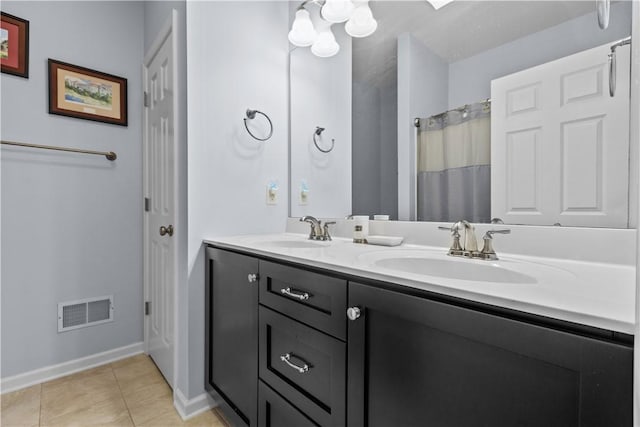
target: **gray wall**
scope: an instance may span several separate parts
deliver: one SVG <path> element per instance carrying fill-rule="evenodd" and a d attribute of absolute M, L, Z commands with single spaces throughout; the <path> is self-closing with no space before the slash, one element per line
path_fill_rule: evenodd
<path fill-rule="evenodd" d="M 398 218 L 398 177 L 397 122 L 397 95 L 398 93 L 397 84 L 393 85 L 380 88 L 381 109 L 380 134 L 380 191 L 381 195 L 378 213 L 383 214 L 388 214 L 394 220 Z"/>
<path fill-rule="evenodd" d="M 610 25 L 607 30 L 600 30 L 597 24 L 597 19 L 594 12 L 492 49 L 449 65 L 449 108 L 454 108 L 490 97 L 490 84 L 491 80 L 603 44 L 626 37 L 631 34 L 631 3 L 627 1 L 611 5 Z"/>
<path fill-rule="evenodd" d="M 30 79 L 1 74 L 2 89 L 1 139 L 117 152 L 118 158 L 113 164 L 102 157 L 2 147 L 1 166 L 1 223 L 2 285 L 1 292 L 2 378 L 142 341 L 142 256 L 141 95 L 141 60 L 143 53 L 143 7 L 141 2 L 20 2 L 2 1 L 2 11 L 30 20 Z M 47 57 L 128 78 L 129 125 L 125 127 L 48 114 Z M 115 322 L 57 334 L 57 303 L 65 301 L 114 294 Z"/>
<path fill-rule="evenodd" d="M 189 226 L 189 299 L 188 303 L 189 323 L 189 388 L 187 397 L 192 398 L 204 391 L 204 260 L 201 240 L 224 235 L 284 232 L 288 213 L 288 195 L 287 61 L 289 46 L 287 38 L 289 16 L 287 2 L 276 1 L 239 2 L 235 1 L 187 2 L 188 47 L 188 94 L 189 116 L 188 132 Z M 267 112 L 273 121 L 274 131 L 272 138 L 261 144 L 247 134 L 242 121 L 247 107 Z M 266 187 L 271 180 L 279 182 L 279 204 L 266 205 Z"/>
<path fill-rule="evenodd" d="M 353 139 L 352 173 L 353 185 L 353 203 L 352 214 L 359 215 L 389 214 L 392 219 L 397 219 L 397 88 L 395 84 L 380 88 L 365 82 L 353 81 L 353 125 L 352 129 Z"/>
<path fill-rule="evenodd" d="M 352 214 L 357 215 L 368 215 L 379 213 L 381 193 L 379 185 L 381 171 L 379 167 L 381 158 L 380 145 L 380 129 L 381 109 L 380 92 L 377 87 L 363 82 L 354 81 L 352 87 L 353 112 L 352 135 L 353 152 L 351 169 L 353 190 L 352 197 Z"/>
<path fill-rule="evenodd" d="M 403 220 L 415 219 L 415 136 L 414 118 L 419 116 L 435 114 L 445 110 L 447 105 L 447 89 L 449 81 L 448 71 L 448 64 L 441 58 L 427 48 L 410 34 L 405 33 L 398 36 L 398 105 L 397 109 L 398 125 L 398 219 Z"/>

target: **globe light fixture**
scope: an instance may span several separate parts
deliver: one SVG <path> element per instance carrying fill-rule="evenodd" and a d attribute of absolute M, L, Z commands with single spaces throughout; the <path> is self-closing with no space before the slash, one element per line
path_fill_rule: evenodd
<path fill-rule="evenodd" d="M 306 0 L 297 9 L 288 38 L 291 43 L 298 47 L 304 47 L 311 46 L 311 52 L 318 57 L 330 57 L 335 55 L 341 50 L 331 29 L 332 24 L 346 22 L 345 31 L 352 37 L 367 37 L 376 31 L 378 25 L 369 6 L 369 0 Z M 318 15 L 314 15 L 313 21 L 307 6 L 314 4 L 320 8 Z"/>
<path fill-rule="evenodd" d="M 340 23 L 349 20 L 354 9 L 354 6 L 351 0 L 326 0 L 324 4 L 321 9 L 322 18 L 329 22 L 334 23 Z"/>
<path fill-rule="evenodd" d="M 316 40 L 311 47 L 311 52 L 316 56 L 324 58 L 334 56 L 339 52 L 340 48 L 331 29 L 330 25 L 319 31 L 318 36 Z"/>
<path fill-rule="evenodd" d="M 301 47 L 311 46 L 315 41 L 318 35 L 310 18 L 309 12 L 303 8 L 296 11 L 296 16 L 291 30 L 288 34 L 289 41 L 296 46 Z"/>
<path fill-rule="evenodd" d="M 345 25 L 345 30 L 350 36 L 358 38 L 366 37 L 372 34 L 377 28 L 377 22 L 373 17 L 372 12 L 368 4 L 369 0 L 360 0 L 355 3 L 355 8 L 351 17 Z"/>

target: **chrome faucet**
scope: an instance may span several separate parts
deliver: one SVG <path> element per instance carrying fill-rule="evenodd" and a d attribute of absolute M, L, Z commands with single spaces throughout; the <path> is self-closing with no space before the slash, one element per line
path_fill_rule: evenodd
<path fill-rule="evenodd" d="M 335 222 L 326 222 L 323 226 L 321 221 L 312 216 L 304 216 L 300 218 L 300 222 L 305 222 L 309 223 L 311 228 L 309 238 L 311 240 L 331 241 L 332 239 L 329 233 L 329 225 L 335 224 Z"/>
<path fill-rule="evenodd" d="M 465 220 L 455 222 L 451 227 L 438 226 L 439 229 L 451 231 L 453 240 L 447 255 L 454 256 L 460 256 L 477 259 L 488 260 L 497 260 L 498 258 L 492 245 L 493 234 L 510 234 L 510 229 L 494 230 L 490 230 L 485 233 L 484 239 L 484 245 L 482 250 L 478 250 L 474 228 L 472 224 Z M 460 240 L 461 237 L 460 230 L 464 230 L 464 239 L 462 244 Z"/>

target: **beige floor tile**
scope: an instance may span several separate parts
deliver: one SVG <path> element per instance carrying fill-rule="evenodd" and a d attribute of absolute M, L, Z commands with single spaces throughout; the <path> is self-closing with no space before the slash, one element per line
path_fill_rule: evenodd
<path fill-rule="evenodd" d="M 109 372 L 113 372 L 109 364 L 104 365 L 100 366 L 94 368 L 83 371 L 43 383 L 43 385 L 46 384 L 51 387 L 60 385 L 65 384 L 71 381 L 75 381 Z"/>
<path fill-rule="evenodd" d="M 114 374 L 123 393 L 123 395 L 128 396 L 137 392 L 142 389 L 151 385 L 162 383 L 166 383 L 162 375 L 150 359 L 147 356 L 146 360 L 141 360 L 118 367 L 113 370 Z"/>
<path fill-rule="evenodd" d="M 173 420 L 173 415 L 178 415 L 173 405 L 173 400 L 170 392 L 159 397 L 143 399 L 134 404 L 127 404 L 130 413 L 134 423 L 137 425 L 145 424 L 158 417 L 168 417 Z"/>
<path fill-rule="evenodd" d="M 218 416 L 216 412 L 212 410 L 203 413 L 197 416 L 192 418 L 185 422 L 185 426 L 192 427 L 227 427 L 227 424 L 220 418 Z"/>
<path fill-rule="evenodd" d="M 175 410 L 169 412 L 165 412 L 154 417 L 140 424 L 136 423 L 136 427 L 180 427 L 184 425 L 184 423 L 178 414 Z"/>
<path fill-rule="evenodd" d="M 123 396 L 128 407 L 136 407 L 155 400 L 162 399 L 172 399 L 172 389 L 163 381 L 155 383 L 142 387 L 137 387 L 134 393 L 123 393 Z"/>
<path fill-rule="evenodd" d="M 100 402 L 117 399 L 122 399 L 120 389 L 111 368 L 106 369 L 95 369 L 81 374 L 75 374 L 62 381 L 56 380 L 42 384 L 41 419 L 41 423 L 46 424 L 66 414 L 82 411 Z"/>
<path fill-rule="evenodd" d="M 39 384 L 15 392 L 7 393 L 1 396 L 0 425 L 4 427 L 17 426 L 39 426 L 41 390 L 41 385 Z"/>
<path fill-rule="evenodd" d="M 214 413 L 218 418 L 222 424 L 222 425 L 226 427 L 230 427 L 231 425 L 222 413 L 219 408 L 215 408 L 212 410 Z"/>
<path fill-rule="evenodd" d="M 63 426 L 68 427 L 83 426 L 118 426 L 122 427 L 133 426 L 131 419 L 124 401 L 120 396 L 116 398 L 103 401 L 89 405 L 77 411 L 64 413 L 60 415 L 47 420 L 42 420 L 41 426 Z"/>
<path fill-rule="evenodd" d="M 111 363 L 111 367 L 114 369 L 126 366 L 132 364 L 139 363 L 143 361 L 153 363 L 148 355 L 144 354 L 138 354 L 138 355 L 119 360 Z"/>
<path fill-rule="evenodd" d="M 155 402 L 153 402 L 134 408 L 129 408 L 132 419 L 137 427 L 152 426 L 160 427 L 167 426 L 183 426 L 183 421 L 173 406 L 171 399 L 163 400 Z"/>

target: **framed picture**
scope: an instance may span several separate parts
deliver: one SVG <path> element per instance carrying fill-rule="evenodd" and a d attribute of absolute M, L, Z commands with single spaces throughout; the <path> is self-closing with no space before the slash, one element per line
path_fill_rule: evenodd
<path fill-rule="evenodd" d="M 1 12 L 0 13 L 0 68 L 1 72 L 23 77 L 28 79 L 29 21 Z"/>
<path fill-rule="evenodd" d="M 127 79 L 55 60 L 49 58 L 48 62 L 49 78 L 49 113 L 125 126 L 127 126 Z"/>

